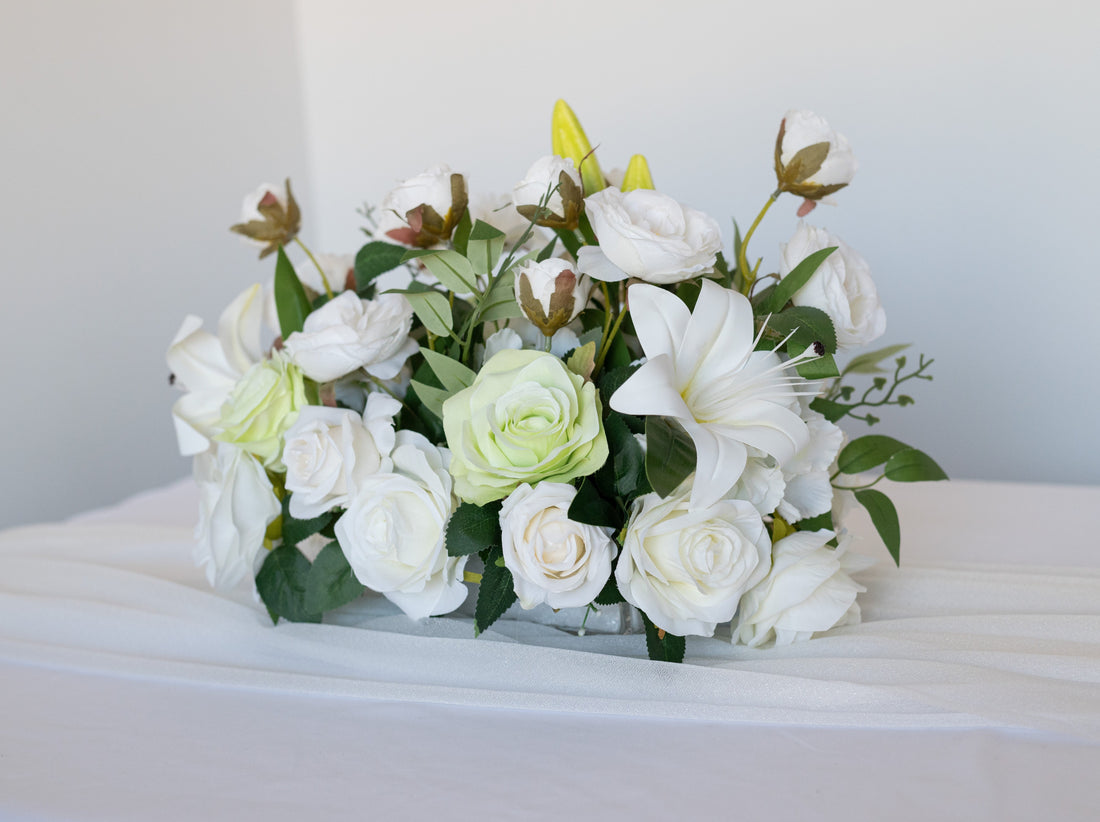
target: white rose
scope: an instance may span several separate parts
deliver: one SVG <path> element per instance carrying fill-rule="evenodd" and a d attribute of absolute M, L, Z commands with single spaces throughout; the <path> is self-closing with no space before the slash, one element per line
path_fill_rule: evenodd
<path fill-rule="evenodd" d="M 395 443 L 394 417 L 400 409 L 400 402 L 381 394 L 370 394 L 364 414 L 360 415 L 349 409 L 312 406 L 302 408 L 296 421 L 286 432 L 283 460 L 286 465 L 286 489 L 291 492 L 288 512 L 297 519 L 311 519 L 337 507 L 346 507 L 363 479 L 372 474 L 393 470 L 389 455 Z"/>
<path fill-rule="evenodd" d="M 783 470 L 779 468 L 774 459 L 763 454 L 747 458 L 745 469 L 728 494 L 730 498 L 746 500 L 752 504 L 762 516 L 770 516 L 783 499 L 786 486 Z"/>
<path fill-rule="evenodd" d="M 692 509 L 689 503 L 691 488 L 688 483 L 663 500 L 654 492 L 635 499 L 615 573 L 620 592 L 628 602 L 642 610 L 657 627 L 676 635 L 712 636 L 717 624 L 732 620 L 742 594 L 766 576 L 769 565 L 770 539 L 758 511 L 748 501 L 723 499 L 707 507 Z"/>
<path fill-rule="evenodd" d="M 808 639 L 814 634 L 842 624 L 858 623 L 861 616 L 855 595 L 866 590 L 849 576 L 873 563 L 862 556 L 847 553 L 847 541 L 842 539 L 839 547 L 834 549 L 826 544 L 835 535 L 831 530 L 814 531 L 797 532 L 778 541 L 773 547 L 772 568 L 767 577 L 744 596 L 733 635 L 734 640 L 755 648 L 766 644 L 785 645 Z"/>
<path fill-rule="evenodd" d="M 447 239 L 466 207 L 465 182 L 461 181 L 461 200 L 455 201 L 455 177 L 462 181 L 461 175 L 454 174 L 447 165 L 438 165 L 403 181 L 386 195 L 378 212 L 376 235 L 407 245 L 427 247 Z M 425 208 L 430 208 L 443 222 L 443 226 L 432 226 L 426 219 Z"/>
<path fill-rule="evenodd" d="M 403 430 L 396 433 L 396 445 L 392 452 L 393 472 L 372 474 L 360 483 L 352 503 L 336 523 L 335 533 L 349 563 L 360 582 L 370 589 L 381 593 L 414 619 L 451 612 L 464 601 L 467 591 L 461 580 L 467 557 L 453 558 L 448 556 L 444 545 L 445 527 L 453 509 L 452 480 L 448 470 L 449 454 L 415 432 Z"/>
<path fill-rule="evenodd" d="M 811 146 L 824 143 L 828 144 L 827 152 L 819 168 L 802 169 L 797 175 L 786 175 L 791 178 L 784 189 L 810 199 L 818 199 L 850 183 L 858 167 L 856 160 L 847 139 L 832 129 L 825 119 L 809 111 L 793 110 L 787 112 L 782 122 L 777 170 L 782 188 L 785 181 L 784 174 L 790 167 L 791 162 L 799 152 Z"/>
<path fill-rule="evenodd" d="M 284 344 L 284 351 L 306 376 L 320 383 L 331 382 L 362 367 L 374 377 L 385 380 L 396 377 L 407 359 L 418 351 L 418 346 L 410 336 L 413 312 L 408 300 L 401 294 L 383 294 L 372 300 L 361 300 L 355 292 L 345 291 L 310 314 L 305 320 L 302 331 L 291 334 Z"/>
<path fill-rule="evenodd" d="M 516 593 L 523 608 L 527 610 L 544 603 L 555 609 L 588 605 L 602 589 L 610 577 L 612 561 L 617 551 L 610 534 L 612 529 L 578 523 L 568 519 L 568 509 L 576 494 L 576 489 L 565 483 L 543 482 L 533 488 L 525 483 L 516 488 L 504 502 L 500 514 L 505 565 L 512 574 Z"/>
<path fill-rule="evenodd" d="M 180 451 L 183 456 L 194 456 L 209 448 L 211 438 L 218 433 L 222 407 L 240 378 L 256 364 L 263 360 L 262 333 L 264 308 L 261 286 L 256 284 L 242 291 L 226 308 L 219 319 L 217 336 L 203 330 L 201 319 L 193 315 L 187 315 L 169 347 L 166 358 L 175 386 L 187 392 L 173 406 L 172 413 Z"/>
<path fill-rule="evenodd" d="M 543 334 L 550 336 L 576 318 L 586 307 L 592 287 L 592 280 L 585 275 L 576 273 L 572 264 L 565 260 L 554 258 L 539 262 L 532 260 L 519 265 L 515 270 L 514 285 L 515 298 L 521 309 L 530 321 L 536 325 Z M 530 299 L 525 299 L 524 291 L 529 292 Z"/>
<path fill-rule="evenodd" d="M 681 204 L 668 196 L 652 190 L 640 189 L 625 193 L 613 188 L 607 188 L 585 199 L 588 216 L 600 245 L 583 247 L 578 253 L 578 270 L 598 280 L 611 282 L 633 277 L 658 285 L 679 282 L 711 269 L 722 246 L 720 227 L 710 216 Z"/>
<path fill-rule="evenodd" d="M 790 241 L 782 247 L 779 274 L 784 277 L 807 256 L 822 249 L 834 246 L 838 249 L 826 258 L 806 284 L 791 298 L 795 305 L 819 308 L 830 316 L 836 331 L 838 348 L 851 348 L 865 345 L 881 336 L 886 329 L 886 318 L 866 261 L 840 239 L 826 230 L 801 222 Z"/>
<path fill-rule="evenodd" d="M 209 583 L 218 588 L 230 588 L 252 572 L 263 543 L 268 525 L 281 515 L 281 507 L 265 470 L 255 458 L 235 446 L 216 444 L 213 448 L 194 457 L 193 474 L 199 493 L 199 520 L 195 530 L 194 559 L 204 569 Z"/>
<path fill-rule="evenodd" d="M 807 443 L 781 468 L 786 484 L 782 501 L 775 510 L 790 524 L 805 518 L 818 516 L 831 510 L 833 502 L 833 492 L 830 470 L 844 441 L 844 432 L 818 412 L 811 410 L 803 396 L 801 415 L 807 425 L 809 436 Z"/>
<path fill-rule="evenodd" d="M 560 157 L 556 155 L 549 155 L 539 159 L 529 168 L 524 177 L 513 189 L 512 201 L 516 208 L 527 211 L 537 208 L 549 191 L 554 190 L 545 206 L 550 212 L 548 220 L 551 224 L 573 222 L 574 228 L 582 190 L 581 176 L 576 170 L 572 159 Z M 563 199 L 561 184 L 561 176 L 563 172 L 576 189 L 569 190 L 570 198 Z"/>

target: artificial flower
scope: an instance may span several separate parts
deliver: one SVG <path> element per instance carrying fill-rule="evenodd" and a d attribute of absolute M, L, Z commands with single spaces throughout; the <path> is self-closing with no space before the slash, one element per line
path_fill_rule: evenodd
<path fill-rule="evenodd" d="M 789 110 L 781 122 L 775 150 L 775 168 L 780 191 L 787 191 L 812 201 L 816 201 L 848 185 L 856 172 L 858 165 L 846 138 L 832 129 L 825 119 L 811 112 L 802 110 Z"/>
<path fill-rule="evenodd" d="M 465 180 L 461 174 L 453 173 L 447 165 L 441 165 L 430 168 L 418 175 L 403 181 L 386 196 L 379 211 L 376 233 L 386 239 L 410 246 L 428 248 L 448 240 L 467 207 L 468 198 Z"/>
<path fill-rule="evenodd" d="M 552 258 L 541 262 L 532 260 L 519 265 L 515 270 L 514 287 L 516 302 L 527 317 L 544 335 L 551 336 L 578 316 L 587 304 L 593 281 L 584 275 L 578 275 L 571 264 L 565 260 Z"/>
<path fill-rule="evenodd" d="M 472 384 L 448 398 L 443 405 L 443 422 L 447 442 L 453 454 L 451 469 L 459 498 L 479 505 L 508 496 L 519 484 L 546 481 L 566 482 L 593 472 L 601 466 L 609 454 L 601 418 L 601 404 L 593 384 L 570 371 L 560 359 L 546 352 L 503 349 L 486 362 Z"/>
<path fill-rule="evenodd" d="M 687 482 L 676 492 L 663 499 L 653 492 L 634 500 L 615 574 L 619 590 L 627 601 L 642 610 L 657 627 L 676 635 L 712 636 L 717 624 L 731 620 L 742 595 L 768 573 L 770 540 L 760 515 L 749 501 L 724 499 L 702 507 L 690 502 L 690 489 Z"/>
<path fill-rule="evenodd" d="M 683 205 L 667 195 L 647 189 L 638 189 L 625 193 L 613 187 L 586 198 L 586 211 L 600 245 L 581 247 L 577 259 L 578 270 L 598 280 L 613 282 L 633 277 L 655 284 L 669 284 L 692 278 L 713 268 L 722 245 L 720 228 L 714 220 L 704 213 Z"/>
<path fill-rule="evenodd" d="M 512 200 L 516 211 L 528 221 L 538 217 L 535 221 L 537 225 L 558 229 L 572 230 L 576 228 L 583 205 L 583 195 L 581 177 L 575 168 L 573 159 L 549 155 L 536 161 L 528 170 L 524 177 L 513 189 Z M 539 212 L 540 204 L 545 211 Z"/>
<path fill-rule="evenodd" d="M 288 179 L 282 189 L 270 184 L 264 184 L 245 198 L 242 205 L 241 222 L 232 226 L 230 230 L 238 234 L 251 244 L 260 248 L 261 259 L 276 251 L 280 247 L 289 244 L 297 235 L 301 226 L 301 216 Z"/>
<path fill-rule="evenodd" d="M 213 439 L 235 445 L 256 456 L 268 468 L 281 468 L 283 435 L 296 419 L 300 409 L 307 405 L 302 374 L 285 356 L 277 352 L 269 359 L 256 364 L 238 380 L 222 407 L 218 426 L 220 430 Z"/>
<path fill-rule="evenodd" d="M 448 454 L 414 431 L 397 431 L 395 446 L 392 453 L 393 472 L 371 474 L 360 483 L 353 501 L 335 525 L 335 535 L 357 579 L 368 588 L 381 593 L 414 619 L 451 612 L 463 602 L 467 592 L 462 580 L 466 557 L 450 558 L 445 548 L 445 526 L 453 510 L 452 481 L 447 468 Z"/>
<path fill-rule="evenodd" d="M 704 507 L 717 501 L 735 485 L 745 467 L 751 446 L 773 457 L 781 467 L 807 442 L 808 430 L 796 409 L 801 379 L 789 373 L 795 360 L 783 362 L 775 352 L 753 350 L 756 339 L 751 302 L 743 296 L 704 278 L 694 312 L 673 294 L 650 285 L 636 284 L 629 289 L 629 305 L 637 335 L 648 360 L 609 398 L 612 409 L 626 414 L 667 416 L 679 422 L 693 439 L 697 455 L 696 478 L 692 492 L 692 504 Z"/>
<path fill-rule="evenodd" d="M 830 511 L 834 493 L 831 482 L 831 468 L 844 441 L 843 431 L 819 413 L 809 408 L 803 397 L 801 415 L 806 423 L 809 436 L 805 444 L 782 468 L 784 482 L 782 499 L 772 508 L 789 523 L 795 523 L 805 518 L 817 516 Z"/>
<path fill-rule="evenodd" d="M 504 562 L 513 577 L 515 591 L 522 607 L 528 610 L 543 603 L 555 609 L 584 606 L 590 603 L 608 581 L 617 549 L 610 535 L 611 529 L 576 522 L 568 519 L 568 510 L 576 495 L 576 489 L 568 484 L 544 481 L 533 487 L 525 482 L 514 490 L 503 503 L 500 513 Z"/>

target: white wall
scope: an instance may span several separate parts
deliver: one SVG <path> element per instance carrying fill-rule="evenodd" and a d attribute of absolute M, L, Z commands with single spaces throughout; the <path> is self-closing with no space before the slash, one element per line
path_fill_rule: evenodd
<path fill-rule="evenodd" d="M 936 358 L 935 381 L 916 390 L 917 406 L 885 414 L 882 430 L 931 451 L 954 477 L 1100 483 L 1099 379 L 1093 353 L 1100 289 L 1095 245 L 1100 179 L 1095 143 L 1100 127 L 1100 11 L 1094 2 L 1017 3 L 1000 0 L 930 0 L 918 3 L 789 0 L 782 3 L 557 0 L 541 4 L 491 0 L 372 4 L 315 0 L 298 4 L 310 160 L 316 205 L 313 237 L 330 251 L 355 249 L 356 207 L 368 198 L 377 203 L 394 182 L 441 160 L 470 175 L 471 190 L 507 191 L 536 157 L 549 151 L 549 115 L 555 98 L 565 97 L 579 114 L 606 167 L 624 163 L 632 152 L 646 153 L 659 188 L 717 217 L 749 222 L 775 185 L 770 163 L 777 124 L 787 107 L 816 109 L 852 140 L 862 167 L 853 185 L 811 216 L 861 251 L 872 265 L 890 320 L 885 343 L 911 341 Z M 794 227 L 797 202 L 789 198 L 771 211 L 754 248 L 770 260 Z"/>
<path fill-rule="evenodd" d="M 306 184 L 299 79 L 290 0 L 166 3 L 114 0 L 91 3 L 5 3 L 0 39 L 0 168 L 0 233 L 4 239 L 0 305 L 0 438 L 0 525 L 57 518 L 186 474 L 190 464 L 176 453 L 169 411 L 176 394 L 168 387 L 164 350 L 187 311 L 215 321 L 223 305 L 245 285 L 270 272 L 225 229 L 239 216 L 241 196 L 265 180 L 290 175 Z"/>

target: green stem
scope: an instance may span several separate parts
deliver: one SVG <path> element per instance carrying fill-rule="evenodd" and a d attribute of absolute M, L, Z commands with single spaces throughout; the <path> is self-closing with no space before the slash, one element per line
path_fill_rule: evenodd
<path fill-rule="evenodd" d="M 331 300 L 334 296 L 333 290 L 323 269 L 309 248 L 301 241 L 300 237 L 295 236 L 295 241 L 306 254 L 313 263 L 320 275 L 326 292 L 327 297 Z"/>
<path fill-rule="evenodd" d="M 747 247 L 755 231 L 781 192 L 776 191 L 769 197 L 742 240 L 739 251 L 737 266 L 742 278 L 742 293 L 746 296 L 750 294 L 755 278 L 755 271 L 749 269 L 747 258 Z"/>
<path fill-rule="evenodd" d="M 861 490 L 873 487 L 875 485 L 884 478 L 885 475 L 881 475 L 871 482 L 864 485 L 856 486 L 845 486 L 831 485 L 836 490 L 845 490 L 854 491 Z"/>
<path fill-rule="evenodd" d="M 617 334 L 629 310 L 624 307 L 617 317 L 609 335 L 606 335 L 602 343 L 600 351 L 594 365 L 593 374 L 599 372 L 609 352 L 613 339 Z"/>

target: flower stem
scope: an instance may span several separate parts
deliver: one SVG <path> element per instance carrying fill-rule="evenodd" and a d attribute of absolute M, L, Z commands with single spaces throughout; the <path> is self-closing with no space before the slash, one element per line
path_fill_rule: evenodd
<path fill-rule="evenodd" d="M 755 231 L 781 192 L 776 191 L 769 197 L 742 240 L 739 251 L 737 263 L 738 271 L 741 275 L 742 283 L 742 294 L 748 297 L 756 277 L 755 271 L 749 269 L 747 261 L 747 247 Z"/>
<path fill-rule="evenodd" d="M 600 371 L 609 352 L 613 339 L 617 334 L 628 311 L 628 308 L 624 306 L 618 315 L 613 325 L 609 334 L 605 336 L 602 342 L 600 351 L 595 362 L 593 373 Z"/>
<path fill-rule="evenodd" d="M 323 269 L 309 248 L 301 241 L 300 237 L 295 236 L 295 241 L 306 254 L 313 263 L 320 275 L 328 298 L 333 300 L 334 293 L 327 277 Z"/>

